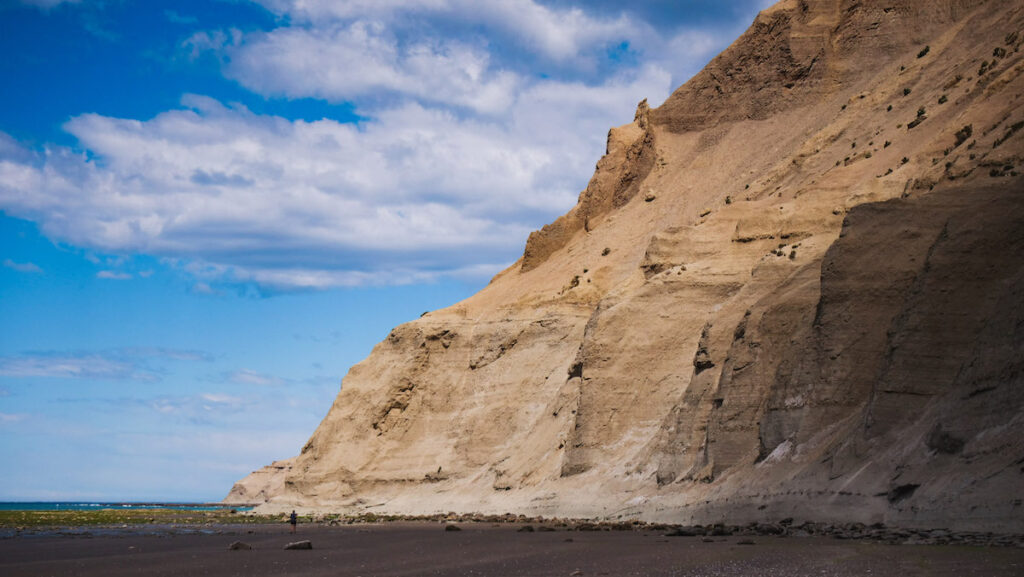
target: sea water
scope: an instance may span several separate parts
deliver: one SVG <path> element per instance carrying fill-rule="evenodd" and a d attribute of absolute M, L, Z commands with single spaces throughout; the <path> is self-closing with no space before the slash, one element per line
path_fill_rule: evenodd
<path fill-rule="evenodd" d="M 70 501 L 68 502 L 0 502 L 0 511 L 87 511 L 109 509 L 137 510 L 142 509 L 171 509 L 185 511 L 211 511 L 230 508 L 239 511 L 248 511 L 253 507 L 240 507 L 215 503 L 186 503 L 126 502 L 84 502 Z"/>

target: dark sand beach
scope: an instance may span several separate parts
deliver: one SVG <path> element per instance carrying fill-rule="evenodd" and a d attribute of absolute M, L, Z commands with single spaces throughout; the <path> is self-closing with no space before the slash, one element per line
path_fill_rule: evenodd
<path fill-rule="evenodd" d="M 1005 577 L 1024 575 L 1024 549 L 1012 547 L 934 546 L 892 545 L 818 537 L 713 537 L 667 537 L 656 531 L 520 531 L 521 524 L 462 523 L 460 531 L 446 531 L 442 523 L 398 522 L 394 523 L 338 526 L 302 525 L 294 536 L 285 525 L 228 525 L 86 528 L 6 533 L 0 541 L 0 575 L 7 577 L 152 575 L 243 576 L 280 575 L 325 576 L 573 576 L 577 575 L 724 576 L 954 576 L 971 575 Z M 283 550 L 288 542 L 310 539 L 313 550 Z M 234 540 L 252 545 L 253 550 L 228 550 Z"/>

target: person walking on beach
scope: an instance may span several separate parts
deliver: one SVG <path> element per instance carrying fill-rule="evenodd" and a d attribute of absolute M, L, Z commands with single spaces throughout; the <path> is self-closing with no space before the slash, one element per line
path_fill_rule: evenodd
<path fill-rule="evenodd" d="M 293 510 L 289 517 L 289 521 L 291 525 L 291 533 L 295 533 L 297 525 L 297 513 Z"/>

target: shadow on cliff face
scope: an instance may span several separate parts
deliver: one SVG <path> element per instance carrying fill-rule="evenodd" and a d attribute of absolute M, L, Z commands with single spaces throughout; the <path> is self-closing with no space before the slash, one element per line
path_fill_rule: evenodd
<path fill-rule="evenodd" d="M 1024 365 L 1024 181 L 1016 175 L 1022 156 L 1023 10 L 993 0 L 879 1 L 784 1 L 763 13 L 745 35 L 655 111 L 640 105 L 633 123 L 610 131 L 607 151 L 575 209 L 530 237 L 523 258 L 470 300 L 403 325 L 350 372 L 332 409 L 276 490 L 248 490 L 277 501 L 386 512 L 512 511 L 561 516 L 615 516 L 706 523 L 786 519 L 937 526 L 973 530 L 1024 531 L 1021 507 Z"/>
<path fill-rule="evenodd" d="M 816 477 L 815 469 L 824 469 L 831 484 L 853 491 L 887 496 L 894 508 L 886 513 L 889 520 L 913 521 L 939 506 L 949 515 L 961 507 L 963 516 L 976 515 L 984 508 L 997 517 L 1013 510 L 1013 486 L 1021 486 L 1023 469 L 1011 463 L 1024 456 L 1019 440 L 1024 433 L 1024 232 L 1024 183 L 1018 181 L 985 187 L 955 186 L 920 197 L 863 205 L 849 212 L 843 231 L 822 262 L 821 293 L 814 320 L 788 355 L 791 360 L 777 374 L 760 427 L 762 454 L 770 454 L 783 443 L 809 443 L 831 428 L 833 439 L 819 459 L 802 474 Z"/>

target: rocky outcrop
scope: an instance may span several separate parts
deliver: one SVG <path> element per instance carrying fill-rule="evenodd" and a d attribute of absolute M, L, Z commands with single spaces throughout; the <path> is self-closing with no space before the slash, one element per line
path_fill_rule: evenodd
<path fill-rule="evenodd" d="M 255 473 L 233 489 L 231 498 L 260 496 L 266 510 L 300 505 L 355 512 L 430 513 L 442 511 L 623 518 L 691 524 L 797 521 L 951 528 L 962 531 L 1024 531 L 1019 488 L 1024 480 L 1024 310 L 1024 177 L 1017 176 L 1024 154 L 1024 6 L 992 0 L 885 1 L 791 0 L 763 12 L 746 34 L 657 109 L 641 103 L 633 123 L 611 130 L 607 152 L 575 208 L 529 238 L 523 258 L 471 299 L 400 326 L 348 373 L 334 406 L 290 467 Z"/>
<path fill-rule="evenodd" d="M 641 183 L 655 166 L 655 137 L 650 125 L 650 109 L 645 99 L 639 103 L 633 123 L 609 130 L 607 140 L 606 153 L 598 162 L 595 172 L 586 189 L 581 193 L 578 204 L 568 213 L 528 237 L 520 267 L 522 272 L 527 272 L 537 267 L 553 253 L 562 248 L 581 230 L 588 232 L 607 214 L 631 201 L 639 192 Z"/>
<path fill-rule="evenodd" d="M 223 501 L 226 504 L 248 505 L 262 503 L 283 491 L 285 477 L 291 471 L 294 458 L 274 461 L 271 465 L 265 466 L 249 475 L 235 484 Z"/>

